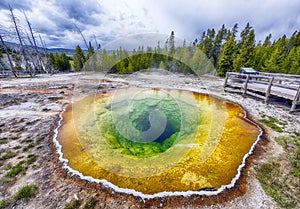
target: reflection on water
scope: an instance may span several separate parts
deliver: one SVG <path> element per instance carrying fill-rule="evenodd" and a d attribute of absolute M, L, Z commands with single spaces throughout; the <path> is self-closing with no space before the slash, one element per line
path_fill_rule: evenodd
<path fill-rule="evenodd" d="M 58 137 L 65 158 L 69 160 L 69 166 L 87 176 L 91 176 L 97 179 L 104 179 L 122 188 L 129 188 L 147 194 L 152 194 L 165 191 L 196 191 L 202 188 L 211 187 L 218 189 L 223 185 L 229 185 L 238 172 L 238 167 L 243 163 L 243 158 L 249 151 L 260 133 L 259 128 L 244 118 L 244 111 L 237 105 L 211 96 L 188 91 L 153 89 L 132 89 L 119 90 L 105 94 L 100 94 L 87 97 L 69 106 L 63 114 L 64 119 L 60 128 Z"/>

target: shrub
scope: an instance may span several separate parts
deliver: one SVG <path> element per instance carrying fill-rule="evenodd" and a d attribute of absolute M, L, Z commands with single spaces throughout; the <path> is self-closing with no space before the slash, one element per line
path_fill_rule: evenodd
<path fill-rule="evenodd" d="M 96 198 L 92 197 L 93 198 L 88 199 L 84 206 L 84 209 L 90 209 L 94 208 L 96 204 L 98 201 Z"/>
<path fill-rule="evenodd" d="M 30 165 L 34 163 L 36 161 L 37 157 L 37 156 L 33 154 L 29 154 L 27 157 L 27 164 Z"/>
<path fill-rule="evenodd" d="M 12 178 L 13 177 L 17 176 L 18 174 L 22 172 L 25 173 L 25 169 L 22 165 L 21 163 L 18 163 L 16 166 L 12 167 L 10 171 L 8 173 L 7 172 L 5 176 L 8 177 Z"/>
<path fill-rule="evenodd" d="M 74 209 L 79 208 L 80 204 L 80 201 L 78 200 L 74 200 L 73 202 L 66 204 L 65 209 Z"/>
<path fill-rule="evenodd" d="M 36 187 L 38 186 L 32 185 L 27 185 L 23 187 L 22 187 L 15 196 L 14 199 L 16 201 L 21 199 L 25 199 L 26 201 L 31 198 L 35 196 L 38 188 Z"/>
<path fill-rule="evenodd" d="M 1 202 L 0 200 L 0 209 L 1 209 L 5 208 L 8 204 L 8 203 L 4 198 Z"/>

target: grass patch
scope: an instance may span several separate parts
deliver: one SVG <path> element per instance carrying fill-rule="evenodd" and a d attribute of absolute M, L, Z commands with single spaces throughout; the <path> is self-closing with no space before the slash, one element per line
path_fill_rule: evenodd
<path fill-rule="evenodd" d="M 262 112 L 260 112 L 261 117 L 264 118 L 267 116 L 267 115 Z"/>
<path fill-rule="evenodd" d="M 267 194 L 274 198 L 275 201 L 283 208 L 296 208 L 300 194 L 299 188 L 300 182 L 300 137 L 298 133 L 294 135 L 288 137 L 284 136 L 277 137 L 276 140 L 285 150 L 285 154 L 282 155 L 279 160 L 281 159 L 285 160 L 279 163 L 277 158 L 271 162 L 262 165 L 258 170 L 258 178 L 263 188 Z M 290 174 L 286 175 L 287 171 Z"/>
<path fill-rule="evenodd" d="M 25 120 L 26 119 L 22 118 L 17 122 L 20 123 L 21 123 L 25 121 Z"/>
<path fill-rule="evenodd" d="M 30 144 L 23 148 L 22 150 L 25 152 L 29 149 L 35 146 L 35 143 L 30 143 Z"/>
<path fill-rule="evenodd" d="M 0 179 L 0 185 L 2 186 L 3 185 L 7 185 L 11 186 L 15 183 L 15 179 L 14 178 L 10 178 L 4 177 Z"/>
<path fill-rule="evenodd" d="M 14 98 L 9 101 L 3 103 L 3 107 L 9 106 L 12 105 L 16 105 L 20 104 L 21 100 L 20 98 Z"/>
<path fill-rule="evenodd" d="M 20 127 L 19 129 L 15 130 L 16 133 L 21 132 L 23 132 L 25 129 L 25 127 Z"/>
<path fill-rule="evenodd" d="M 78 200 L 74 200 L 73 202 L 66 204 L 65 209 L 75 209 L 79 208 L 80 204 L 80 201 Z"/>
<path fill-rule="evenodd" d="M 287 144 L 289 140 L 289 137 L 281 136 L 275 138 L 276 142 L 284 148 L 286 148 Z"/>
<path fill-rule="evenodd" d="M 291 197 L 289 193 L 286 189 L 286 185 L 282 184 L 283 183 L 279 180 L 281 177 L 279 170 L 280 165 L 277 163 L 272 162 L 274 163 L 267 163 L 261 166 L 258 171 L 258 178 L 260 181 L 265 192 L 273 198 L 281 207 L 286 208 L 293 208 L 296 206 L 297 202 L 297 198 L 295 197 Z"/>
<path fill-rule="evenodd" d="M 0 209 L 2 209 L 6 207 L 7 205 L 8 207 L 8 203 L 9 204 L 7 200 L 3 199 L 4 200 L 0 201 Z"/>
<path fill-rule="evenodd" d="M 19 145 L 16 146 L 11 149 L 17 150 L 23 147 Z"/>
<path fill-rule="evenodd" d="M 298 132 L 295 130 L 294 129 L 294 133 L 293 133 L 295 137 L 300 137 L 300 132 Z"/>
<path fill-rule="evenodd" d="M 37 157 L 37 156 L 33 154 L 29 154 L 27 157 L 27 164 L 30 165 L 34 163 L 36 161 Z"/>
<path fill-rule="evenodd" d="M 300 182 L 300 135 L 299 135 L 294 138 L 294 141 L 297 147 L 297 151 L 295 153 L 293 159 L 292 157 L 292 161 L 293 169 L 292 174 L 297 177 Z"/>
<path fill-rule="evenodd" d="M 25 139 L 20 142 L 22 143 L 29 143 L 33 142 L 33 139 Z"/>
<path fill-rule="evenodd" d="M 12 140 L 18 140 L 19 138 L 19 134 L 17 136 L 13 136 L 9 138 Z"/>
<path fill-rule="evenodd" d="M 37 192 L 38 187 L 34 185 L 29 185 L 22 187 L 14 197 L 15 202 L 16 201 L 21 199 L 25 199 L 27 202 L 30 198 L 35 197 L 35 196 Z"/>
<path fill-rule="evenodd" d="M 36 140 L 36 144 L 39 144 L 42 140 L 43 142 L 44 137 L 43 135 L 42 137 L 40 137 Z"/>
<path fill-rule="evenodd" d="M 289 159 L 291 166 L 292 164 L 292 172 L 291 172 L 293 176 L 297 177 L 300 182 L 300 136 L 296 134 L 296 135 L 288 137 L 281 136 L 276 138 L 276 140 L 285 150 L 288 156 L 288 161 Z"/>
<path fill-rule="evenodd" d="M 6 138 L 0 138 L 0 144 L 4 144 L 8 143 L 8 138 L 4 137 Z"/>
<path fill-rule="evenodd" d="M 27 120 L 26 125 L 32 125 L 39 121 L 39 119 L 37 119 L 32 121 L 28 121 Z"/>
<path fill-rule="evenodd" d="M 262 122 L 273 129 L 274 130 L 281 133 L 282 132 L 283 132 L 282 126 L 281 128 L 279 125 L 285 126 L 288 123 L 279 121 L 275 118 L 270 116 L 269 115 L 267 120 L 266 118 L 259 120 Z"/>
<path fill-rule="evenodd" d="M 16 153 L 12 152 L 9 150 L 8 152 L 1 156 L 0 157 L 0 161 L 12 158 L 16 156 Z"/>
<path fill-rule="evenodd" d="M 26 174 L 24 173 L 26 173 L 26 169 L 28 168 L 22 166 L 23 162 L 22 160 L 21 162 L 20 162 L 15 166 L 11 167 L 10 171 L 7 173 L 6 173 L 5 177 L 7 177 L 12 178 L 16 176 L 20 173 Z"/>
<path fill-rule="evenodd" d="M 64 97 L 58 96 L 50 96 L 49 95 L 48 100 L 53 101 L 55 101 L 63 98 Z"/>
<path fill-rule="evenodd" d="M 93 198 L 88 199 L 86 203 L 85 203 L 83 208 L 86 209 L 93 209 L 98 201 L 96 198 L 92 197 Z"/>

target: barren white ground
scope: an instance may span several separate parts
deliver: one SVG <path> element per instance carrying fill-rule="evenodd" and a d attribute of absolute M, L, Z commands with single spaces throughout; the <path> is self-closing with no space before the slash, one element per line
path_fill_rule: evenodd
<path fill-rule="evenodd" d="M 40 75 L 35 78 L 9 79 L 4 79 L 0 80 L 0 94 L 7 94 L 8 91 L 21 94 L 20 90 L 29 86 L 39 89 L 39 85 L 46 85 L 49 90 L 52 90 L 65 88 L 65 93 L 59 92 L 49 95 L 46 102 L 42 96 L 39 101 L 36 98 L 28 99 L 24 102 L 3 107 L 0 111 L 0 124 L 7 123 L 15 118 L 26 118 L 27 122 L 41 119 L 47 125 L 46 128 L 40 127 L 30 128 L 17 136 L 23 139 L 28 138 L 34 135 L 42 134 L 47 135 L 50 130 L 47 121 L 51 123 L 50 117 L 54 118 L 61 111 L 63 103 L 72 103 L 72 88 L 69 86 L 74 84 L 75 88 L 81 85 L 81 80 L 96 79 L 107 79 L 120 82 L 128 82 L 128 86 L 167 88 L 172 88 L 188 90 L 211 94 L 237 103 L 246 109 L 254 120 L 259 120 L 264 115 L 275 117 L 279 120 L 287 122 L 283 135 L 286 133 L 296 131 L 300 132 L 300 113 L 290 114 L 287 107 L 271 104 L 266 104 L 259 100 L 247 97 L 243 97 L 239 94 L 224 93 L 223 88 L 223 79 L 210 75 L 198 77 L 179 74 L 163 73 L 154 72 L 152 73 L 137 73 L 125 76 L 119 75 L 89 74 L 72 74 Z M 7 194 L 0 196 L 0 200 L 11 197 L 23 186 L 28 184 L 37 183 L 45 184 L 39 191 L 38 195 L 28 202 L 19 202 L 14 204 L 14 208 L 64 208 L 65 204 L 77 198 L 82 198 L 94 196 L 86 190 L 82 190 L 80 186 L 69 184 L 59 177 L 55 176 L 56 167 L 51 163 L 51 150 L 48 143 L 43 143 L 41 150 L 33 150 L 42 156 L 38 161 L 38 165 L 36 169 L 32 168 L 28 169 L 25 175 L 17 178 L 16 183 L 8 189 Z M 277 144 L 274 139 L 278 134 L 267 127 L 269 136 L 270 142 L 264 149 L 265 152 L 255 161 L 249 171 L 249 175 L 246 194 L 226 203 L 201 207 L 205 208 L 278 208 L 275 202 L 272 198 L 265 194 L 259 182 L 255 177 L 255 167 L 259 164 L 266 161 L 270 158 L 275 158 L 280 155 L 283 151 L 282 147 Z M 125 201 L 121 206 L 113 200 L 104 199 L 105 203 L 96 206 L 103 208 L 135 208 L 130 203 Z M 1 144 L 0 149 L 6 149 L 14 147 L 16 142 L 13 141 L 6 144 Z M 108 88 L 115 84 L 105 83 L 103 88 Z M 59 101 L 51 100 L 50 96 L 59 97 Z M 13 164 L 17 159 L 13 158 L 8 162 Z M 3 138 L 5 133 L 0 132 L 0 136 Z M 3 176 L 5 172 L 0 172 L 0 178 Z M 41 133 L 31 133 L 37 130 Z M 25 156 L 27 152 L 21 154 Z M 47 161 L 44 165 L 43 160 Z M 176 206 L 180 208 L 180 204 Z"/>

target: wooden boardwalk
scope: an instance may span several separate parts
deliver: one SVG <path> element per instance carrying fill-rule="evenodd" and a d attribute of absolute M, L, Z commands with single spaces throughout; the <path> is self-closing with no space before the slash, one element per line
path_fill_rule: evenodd
<path fill-rule="evenodd" d="M 230 72 L 228 72 L 225 79 L 224 86 L 225 91 L 242 93 L 244 95 L 251 95 L 263 99 L 268 104 L 270 97 L 274 96 L 292 101 L 292 104 L 290 110 L 292 112 L 298 110 L 296 105 L 300 105 L 300 76 L 296 75 L 281 74 L 265 73 L 260 73 L 256 75 L 252 74 L 245 74 Z"/>

